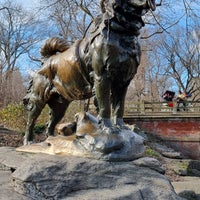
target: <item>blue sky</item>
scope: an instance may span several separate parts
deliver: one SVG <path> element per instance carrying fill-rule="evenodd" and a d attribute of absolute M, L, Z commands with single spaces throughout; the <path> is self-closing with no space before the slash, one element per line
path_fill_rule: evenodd
<path fill-rule="evenodd" d="M 162 12 L 160 13 L 164 14 L 165 20 L 168 20 L 168 17 L 172 18 L 174 17 L 178 17 L 178 19 L 181 15 L 182 17 L 183 7 L 179 6 L 182 5 L 182 0 L 181 1 L 177 1 L 175 5 L 173 7 L 173 13 L 163 12 L 162 11 L 166 9 L 167 11 L 167 7 L 163 8 L 162 6 L 157 8 L 157 12 Z M 27 58 L 24 54 L 23 58 L 22 56 L 18 62 L 18 63 L 22 72 L 25 73 L 31 68 L 36 69 L 37 69 L 40 67 L 35 63 L 34 62 L 32 63 L 26 61 L 30 58 Z M 14 0 L 12 1 L 21 4 L 22 6 L 28 10 L 32 11 L 32 10 L 40 5 L 40 1 L 42 0 Z M 0 2 L 4 2 L 7 0 L 0 0 Z M 199 9 L 199 7 L 197 6 L 195 6 L 195 9 Z M 163 4 L 167 3 L 167 1 L 163 1 Z M 183 19 L 182 21 L 183 25 L 185 21 Z M 171 1 L 173 0 L 168 0 Z"/>
<path fill-rule="evenodd" d="M 12 0 L 15 2 L 20 4 L 27 9 L 30 10 L 40 5 L 40 0 Z"/>

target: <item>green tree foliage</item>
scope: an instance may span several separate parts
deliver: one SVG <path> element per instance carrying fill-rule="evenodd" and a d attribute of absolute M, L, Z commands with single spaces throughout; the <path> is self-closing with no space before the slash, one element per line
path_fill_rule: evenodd
<path fill-rule="evenodd" d="M 9 104 L 9 105 L 5 107 L 0 109 L 0 125 L 2 125 L 7 128 L 21 132 L 24 132 L 25 127 L 27 119 L 27 113 L 22 103 L 17 104 L 13 103 L 15 104 Z M 84 102 L 77 101 L 73 101 L 75 102 L 71 103 L 68 109 L 64 118 L 63 117 L 63 122 L 67 121 L 68 122 L 73 121 L 76 119 L 74 117 L 76 113 L 77 113 L 84 110 Z M 35 133 L 41 133 L 45 128 L 49 118 L 49 109 L 47 105 L 43 110 L 41 114 L 36 123 Z"/>

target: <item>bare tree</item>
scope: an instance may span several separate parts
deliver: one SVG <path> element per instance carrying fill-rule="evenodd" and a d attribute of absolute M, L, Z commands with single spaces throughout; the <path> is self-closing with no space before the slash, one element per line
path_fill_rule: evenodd
<path fill-rule="evenodd" d="M 24 86 L 24 80 L 19 70 L 17 69 L 16 69 L 11 72 L 9 76 L 6 80 L 4 80 L 3 86 L 4 84 L 3 96 L 4 98 L 2 100 L 2 105 L 6 105 L 12 102 L 13 103 L 20 103 L 22 99 L 23 96 L 25 96 L 26 90 Z"/>
<path fill-rule="evenodd" d="M 182 38 L 183 31 L 181 31 L 176 39 L 175 37 L 169 42 L 168 43 L 164 42 L 163 43 L 162 47 L 165 52 L 165 58 L 168 62 L 168 65 L 165 66 L 166 75 L 173 77 L 179 89 L 185 92 L 188 92 L 196 95 L 193 95 L 193 99 L 197 100 L 197 97 L 199 100 L 200 94 L 199 88 L 200 74 L 200 50 L 198 45 L 199 43 L 195 41 L 194 36 L 194 34 L 186 34 L 186 36 Z"/>
<path fill-rule="evenodd" d="M 141 57 L 141 62 L 139 67 L 137 73 L 134 78 L 131 82 L 129 86 L 126 98 L 127 101 L 133 100 L 136 101 L 144 100 L 146 96 L 146 91 L 145 93 L 146 85 L 145 77 L 146 75 L 146 67 L 147 59 L 147 54 L 143 53 Z"/>
<path fill-rule="evenodd" d="M 146 23 L 146 28 L 141 35 L 143 50 L 143 54 L 146 54 L 145 58 L 146 62 L 143 67 L 145 75 L 145 80 L 143 83 L 145 94 L 145 99 L 150 100 L 158 100 L 165 90 L 173 90 L 177 91 L 179 89 L 193 94 L 193 99 L 198 100 L 200 85 L 199 72 L 199 30 L 199 18 L 200 16 L 198 11 L 200 6 L 197 0 L 183 0 L 178 2 L 174 6 L 174 1 L 163 1 L 162 6 L 157 8 L 157 12 L 152 13 L 145 19 Z"/>
<path fill-rule="evenodd" d="M 20 63 L 17 63 L 22 55 L 28 54 L 32 47 L 38 40 L 38 33 L 37 35 L 38 28 L 36 27 L 37 23 L 32 16 L 27 13 L 19 6 L 10 1 L 6 1 L 4 5 L 0 9 L 0 39 L 1 37 L 0 44 L 0 91 L 1 101 L 8 103 L 12 102 L 12 99 L 15 99 L 14 94 L 12 94 L 12 88 L 10 88 L 15 86 L 11 84 L 13 77 L 13 72 L 20 68 L 20 66 L 16 66 Z"/>
<path fill-rule="evenodd" d="M 97 14 L 99 9 L 99 3 L 98 1 L 90 0 L 45 0 L 44 3 L 42 10 L 45 10 L 51 21 L 52 25 L 54 28 L 54 34 L 58 35 L 64 38 L 68 41 L 72 41 L 72 42 L 77 39 L 79 39 L 84 36 L 88 26 L 93 19 Z"/>
<path fill-rule="evenodd" d="M 0 8 L 0 35 L 3 39 L 0 42 L 0 81 L 4 78 L 17 67 L 20 68 L 17 62 L 20 56 L 27 52 L 32 59 L 33 54 L 29 51 L 33 49 L 39 52 L 40 46 L 32 48 L 34 44 L 43 38 L 55 36 L 60 36 L 64 38 L 68 41 L 73 41 L 84 36 L 88 26 L 93 19 L 100 13 L 100 1 L 94 0 L 44 0 L 38 12 L 43 18 L 43 24 L 36 21 L 36 16 L 29 17 L 29 14 L 24 14 L 24 10 L 9 2 Z M 191 32 L 191 21 L 193 28 L 195 20 L 198 28 L 199 15 L 198 10 L 199 5 L 198 0 L 181 0 L 174 5 L 174 0 L 164 1 L 161 0 L 156 12 L 150 14 L 144 18 L 147 27 L 141 34 L 143 52 L 141 64 L 139 68 L 138 73 L 133 82 L 131 92 L 136 91 L 129 96 L 139 99 L 158 100 L 163 91 L 168 88 L 173 87 L 172 83 L 177 84 L 175 74 L 169 66 L 173 64 L 173 55 L 176 62 L 179 57 L 179 63 L 183 62 L 183 58 L 189 61 L 178 49 L 174 50 L 177 44 L 181 47 L 183 46 L 178 39 L 183 38 L 187 41 Z M 178 86 L 187 90 L 192 88 L 198 88 L 197 77 L 193 75 L 197 73 L 197 65 L 198 59 L 197 48 L 193 42 L 193 46 L 188 44 L 187 50 L 191 50 L 191 46 L 195 49 L 195 58 L 190 64 L 190 69 L 192 65 L 196 67 L 196 72 L 192 71 L 191 81 L 186 85 L 182 75 L 181 77 L 183 84 L 179 83 Z M 179 34 L 179 37 L 176 37 L 178 32 L 176 27 L 181 24 L 183 29 L 180 31 L 188 34 Z M 166 53 L 173 52 L 170 61 L 170 55 Z M 42 38 L 39 32 L 43 34 Z M 192 41 L 192 37 L 188 40 Z M 177 62 L 175 67 L 178 67 Z"/>

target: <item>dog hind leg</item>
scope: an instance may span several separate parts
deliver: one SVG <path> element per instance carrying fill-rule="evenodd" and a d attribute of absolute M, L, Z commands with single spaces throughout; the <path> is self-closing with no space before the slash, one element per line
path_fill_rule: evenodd
<path fill-rule="evenodd" d="M 63 98 L 62 96 L 56 95 L 57 96 L 53 96 L 48 102 L 48 104 L 50 108 L 50 116 L 46 132 L 47 136 L 54 135 L 55 126 L 56 126 L 58 122 L 62 119 L 65 114 L 65 112 L 68 107 L 70 103 L 70 102 Z"/>

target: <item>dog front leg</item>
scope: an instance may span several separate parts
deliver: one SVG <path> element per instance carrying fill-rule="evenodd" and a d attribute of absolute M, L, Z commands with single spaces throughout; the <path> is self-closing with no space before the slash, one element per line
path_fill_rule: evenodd
<path fill-rule="evenodd" d="M 96 94 L 95 92 L 96 98 L 98 103 L 99 111 L 98 121 L 100 129 L 104 132 L 109 133 L 107 134 L 112 134 L 117 132 L 116 128 L 114 127 L 111 121 L 111 84 L 111 80 L 108 78 L 106 73 L 104 73 L 100 76 L 95 75 L 95 88 Z"/>
<path fill-rule="evenodd" d="M 121 129 L 129 129 L 128 126 L 126 126 L 123 120 L 124 109 L 125 99 L 127 91 L 127 87 L 129 87 L 126 85 L 122 87 L 116 87 L 116 83 L 112 88 L 111 90 L 112 92 L 112 99 L 113 115 L 113 121 L 114 125 Z"/>

